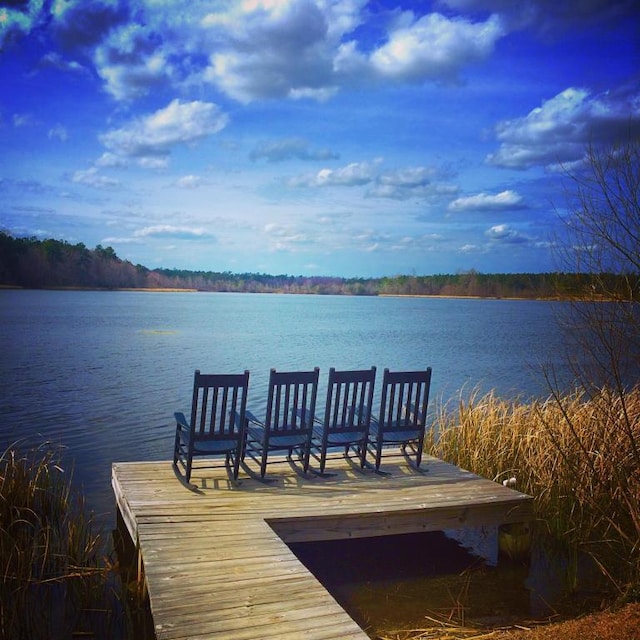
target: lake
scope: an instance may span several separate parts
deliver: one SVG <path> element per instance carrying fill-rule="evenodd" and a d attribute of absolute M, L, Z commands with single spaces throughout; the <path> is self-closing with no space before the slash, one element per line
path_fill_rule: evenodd
<path fill-rule="evenodd" d="M 564 303 L 537 301 L 425 298 L 314 296 L 261 294 L 1 290 L 0 297 L 0 444 L 3 449 L 19 439 L 35 445 L 48 440 L 65 447 L 65 462 L 86 493 L 88 506 L 96 511 L 98 522 L 111 527 L 115 522 L 115 508 L 110 483 L 111 463 L 117 461 L 171 459 L 174 433 L 173 411 L 189 411 L 194 368 L 207 372 L 251 372 L 249 406 L 260 415 L 266 398 L 269 369 L 321 368 L 320 407 L 329 368 L 366 368 L 377 365 L 379 381 L 384 368 L 403 369 L 433 368 L 431 407 L 473 392 L 494 389 L 500 396 L 548 396 L 540 366 L 553 363 L 563 376 L 563 340 L 556 318 Z"/>

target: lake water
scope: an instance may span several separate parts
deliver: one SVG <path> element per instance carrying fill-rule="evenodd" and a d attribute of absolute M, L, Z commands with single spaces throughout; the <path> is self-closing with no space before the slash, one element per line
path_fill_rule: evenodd
<path fill-rule="evenodd" d="M 494 388 L 500 396 L 547 396 L 541 364 L 555 364 L 563 375 L 563 339 L 555 319 L 563 303 L 532 301 L 195 293 L 36 291 L 0 290 L 0 447 L 24 439 L 35 445 L 47 440 L 65 446 L 66 464 L 74 467 L 74 479 L 85 488 L 89 507 L 96 511 L 99 522 L 111 526 L 116 520 L 110 481 L 112 461 L 170 460 L 174 434 L 173 411 L 189 411 L 194 368 L 207 372 L 251 372 L 249 406 L 260 415 L 266 398 L 269 369 L 321 368 L 320 406 L 328 368 L 366 368 L 377 365 L 380 380 L 383 368 L 402 369 L 433 367 L 431 407 L 476 389 L 484 392 Z"/>

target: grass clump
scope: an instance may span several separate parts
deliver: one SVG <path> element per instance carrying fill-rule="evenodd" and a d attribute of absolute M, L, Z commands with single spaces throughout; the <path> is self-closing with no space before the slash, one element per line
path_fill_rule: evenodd
<path fill-rule="evenodd" d="M 431 454 L 500 483 L 515 478 L 517 489 L 533 496 L 537 535 L 549 546 L 563 551 L 568 562 L 569 579 L 576 577 L 579 557 L 589 556 L 607 580 L 613 596 L 622 599 L 639 599 L 640 589 L 640 386 L 622 393 L 604 389 L 588 395 L 584 392 L 552 396 L 545 401 L 502 400 L 492 392 L 482 396 L 474 395 L 468 400 L 460 400 L 457 409 L 445 406 L 438 410 L 435 427 L 426 446 Z"/>
<path fill-rule="evenodd" d="M 91 516 L 87 514 L 82 497 L 71 490 L 71 479 L 60 466 L 60 453 L 46 445 L 21 453 L 16 446 L 8 448 L 0 457 L 0 638 L 25 639 L 110 636 L 113 629 L 110 623 L 114 592 L 111 585 L 109 562 L 101 556 L 104 546 L 101 534 L 94 532 Z"/>

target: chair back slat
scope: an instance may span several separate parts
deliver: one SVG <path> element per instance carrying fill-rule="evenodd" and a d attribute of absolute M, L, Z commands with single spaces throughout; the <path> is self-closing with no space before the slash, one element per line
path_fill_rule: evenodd
<path fill-rule="evenodd" d="M 379 416 L 372 429 L 372 434 L 369 440 L 369 448 L 375 456 L 375 469 L 379 470 L 383 446 L 400 445 L 400 454 L 405 455 L 410 449 L 415 455 L 415 467 L 419 468 L 422 458 L 432 369 L 428 366 L 425 370 L 392 372 L 388 369 L 384 369 Z"/>
<path fill-rule="evenodd" d="M 424 428 L 429 398 L 431 375 L 431 367 L 424 370 L 405 372 L 391 372 L 387 369 L 384 370 L 379 423 L 379 428 L 383 430 L 419 430 Z"/>
<path fill-rule="evenodd" d="M 373 399 L 376 369 L 372 367 L 371 369 L 350 371 L 337 371 L 333 368 L 330 369 L 325 410 L 325 429 L 331 432 L 363 429 L 364 426 L 368 429 L 370 409 Z"/>
<path fill-rule="evenodd" d="M 276 436 L 285 433 L 297 433 L 303 431 L 310 431 L 315 410 L 319 372 L 318 367 L 312 371 L 292 372 L 278 372 L 274 369 L 271 370 L 265 423 L 268 431 Z"/>
<path fill-rule="evenodd" d="M 194 378 L 194 386 L 191 422 L 195 437 L 199 439 L 224 439 L 230 436 L 236 437 L 242 427 L 233 419 L 233 415 L 243 415 L 247 397 L 249 372 L 241 374 L 202 374 L 196 370 Z"/>

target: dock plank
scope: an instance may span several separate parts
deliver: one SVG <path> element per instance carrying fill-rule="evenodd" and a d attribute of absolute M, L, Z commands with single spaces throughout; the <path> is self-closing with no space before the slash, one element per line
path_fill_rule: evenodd
<path fill-rule="evenodd" d="M 331 477 L 297 475 L 288 464 L 270 466 L 270 482 L 259 481 L 246 467 L 238 483 L 230 482 L 224 468 L 195 471 L 189 488 L 177 476 L 170 462 L 113 463 L 112 486 L 121 517 L 142 558 L 157 639 L 247 640 L 257 638 L 291 638 L 363 640 L 368 637 L 317 580 L 293 555 L 286 543 L 364 537 L 526 521 L 532 518 L 532 498 L 430 457 L 425 458 L 426 473 L 416 472 L 403 463 L 385 466 L 386 476 L 357 468 L 342 459 L 330 460 Z"/>

